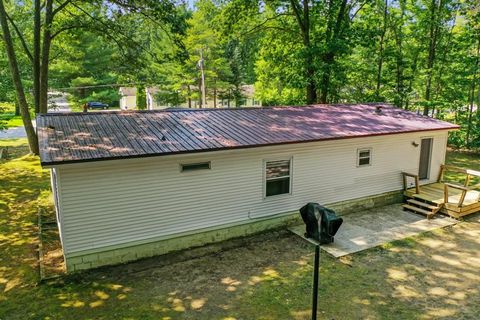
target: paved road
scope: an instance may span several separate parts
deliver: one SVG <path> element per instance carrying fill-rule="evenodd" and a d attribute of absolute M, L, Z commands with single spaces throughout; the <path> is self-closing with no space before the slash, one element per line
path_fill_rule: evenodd
<path fill-rule="evenodd" d="M 49 92 L 49 100 L 48 113 L 68 112 L 72 112 L 68 102 L 66 94 L 61 92 Z"/>
<path fill-rule="evenodd" d="M 48 113 L 69 112 L 71 111 L 67 98 L 67 96 L 65 93 L 57 92 L 49 92 L 49 100 Z M 26 133 L 23 126 L 18 127 L 14 127 L 3 131 L 0 130 L 0 139 L 10 139 L 21 138 L 26 137 Z M 32 121 L 32 122 L 35 127 L 35 121 Z"/>

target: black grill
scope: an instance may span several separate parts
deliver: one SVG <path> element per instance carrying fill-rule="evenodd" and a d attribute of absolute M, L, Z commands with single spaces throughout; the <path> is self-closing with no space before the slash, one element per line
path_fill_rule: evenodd
<path fill-rule="evenodd" d="M 337 232 L 343 222 L 342 218 L 337 216 L 335 212 L 328 208 L 324 207 L 317 203 L 308 203 L 300 209 L 300 213 L 304 222 L 306 225 L 306 230 L 305 237 L 313 239 L 317 241 L 321 244 L 326 244 L 334 242 L 334 236 Z"/>

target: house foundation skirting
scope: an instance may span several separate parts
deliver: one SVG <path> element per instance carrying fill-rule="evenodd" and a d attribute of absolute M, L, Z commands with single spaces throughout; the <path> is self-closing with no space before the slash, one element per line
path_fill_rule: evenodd
<path fill-rule="evenodd" d="M 302 223 L 300 216 L 297 211 L 275 215 L 269 218 L 249 220 L 240 224 L 223 226 L 210 229 L 204 229 L 182 234 L 177 234 L 173 236 L 128 243 L 123 245 L 100 248 L 92 250 L 67 254 L 65 256 L 67 272 L 71 272 L 99 267 L 102 266 L 124 263 L 140 259 L 164 254 L 188 248 L 202 246 L 207 244 L 250 235 L 271 229 Z M 402 191 L 396 191 L 377 195 L 329 204 L 325 205 L 334 210 L 339 214 L 342 215 L 357 211 L 402 202 Z"/>

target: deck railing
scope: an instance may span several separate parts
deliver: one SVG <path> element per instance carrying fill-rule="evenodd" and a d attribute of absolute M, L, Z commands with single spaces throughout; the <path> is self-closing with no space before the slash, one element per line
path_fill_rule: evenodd
<path fill-rule="evenodd" d="M 454 166 L 446 165 L 441 165 L 438 181 L 444 184 L 444 203 L 449 203 L 449 188 L 457 189 L 462 191 L 458 203 L 456 204 L 458 207 L 462 207 L 466 196 L 469 191 L 479 186 L 478 184 L 474 186 L 469 187 L 470 182 L 472 177 L 480 177 L 480 171 L 473 170 Z M 450 183 L 444 182 L 444 171 L 450 171 L 458 173 L 462 173 L 465 174 L 465 180 L 463 186 Z"/>
<path fill-rule="evenodd" d="M 469 186 L 472 177 L 476 177 L 480 178 L 480 171 L 472 170 L 454 166 L 446 165 L 441 165 L 441 166 L 438 178 L 438 182 L 444 185 L 444 203 L 447 204 L 449 203 L 449 192 L 450 188 L 459 190 L 461 191 L 460 196 L 458 201 L 455 205 L 461 208 L 469 191 L 474 190 L 480 187 L 480 184 Z M 462 185 L 449 183 L 444 181 L 444 173 L 448 171 L 465 174 L 465 180 L 462 187 Z M 414 179 L 415 183 L 415 193 L 420 195 L 420 190 L 419 175 L 406 172 L 402 172 L 403 180 L 403 187 L 406 192 L 408 188 L 409 190 L 408 181 L 409 177 Z"/>
<path fill-rule="evenodd" d="M 462 191 L 459 200 L 457 204 L 458 207 L 462 207 L 467 193 L 470 189 L 466 187 L 453 184 L 444 182 L 444 203 L 447 204 L 449 203 L 449 188 L 452 188 L 457 189 Z"/>
<path fill-rule="evenodd" d="M 409 177 L 414 178 L 416 194 L 419 194 L 420 192 L 419 180 L 419 176 L 418 175 L 405 172 L 402 172 L 403 178 L 403 187 L 405 192 L 408 188 L 407 179 Z"/>
<path fill-rule="evenodd" d="M 439 173 L 438 182 L 443 182 L 444 175 L 445 171 L 449 171 L 466 174 L 465 175 L 465 179 L 464 186 L 468 187 L 471 177 L 479 177 L 480 179 L 480 171 L 473 170 L 449 165 L 441 165 L 440 171 Z"/>

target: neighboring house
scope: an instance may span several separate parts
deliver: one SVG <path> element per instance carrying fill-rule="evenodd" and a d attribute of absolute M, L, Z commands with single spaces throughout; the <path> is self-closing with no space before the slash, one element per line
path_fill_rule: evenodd
<path fill-rule="evenodd" d="M 119 88 L 120 100 L 120 109 L 125 110 L 132 110 L 136 109 L 137 102 L 136 100 L 137 88 L 133 87 L 121 87 Z"/>
<path fill-rule="evenodd" d="M 243 98 L 239 103 L 237 106 L 235 99 L 231 98 L 231 99 L 224 98 L 219 101 L 219 106 L 222 107 L 228 107 L 232 108 L 239 107 L 261 107 L 262 105 L 261 101 L 255 99 L 255 92 L 254 85 L 243 85 L 240 87 L 240 91 Z M 208 101 L 207 104 L 209 104 Z"/>
<path fill-rule="evenodd" d="M 261 101 L 255 99 L 255 90 L 253 85 L 242 85 L 241 88 L 242 94 L 245 98 L 243 103 L 240 107 L 261 107 L 262 105 Z"/>
<path fill-rule="evenodd" d="M 134 112 L 52 114 L 38 115 L 37 122 L 42 166 L 51 169 L 53 190 L 61 239 L 68 271 L 76 270 L 129 261 L 215 241 L 246 235 L 283 224 L 298 216 L 298 209 L 308 202 L 316 202 L 336 208 L 371 206 L 376 203 L 399 201 L 402 187 L 401 171 L 420 172 L 424 175 L 423 183 L 434 182 L 445 159 L 448 132 L 458 126 L 386 105 L 374 104 L 355 105 L 321 105 L 301 107 L 245 108 L 241 109 L 173 110 Z M 423 145 L 429 145 L 429 151 L 421 150 Z M 432 139 L 423 144 L 422 139 Z"/>

